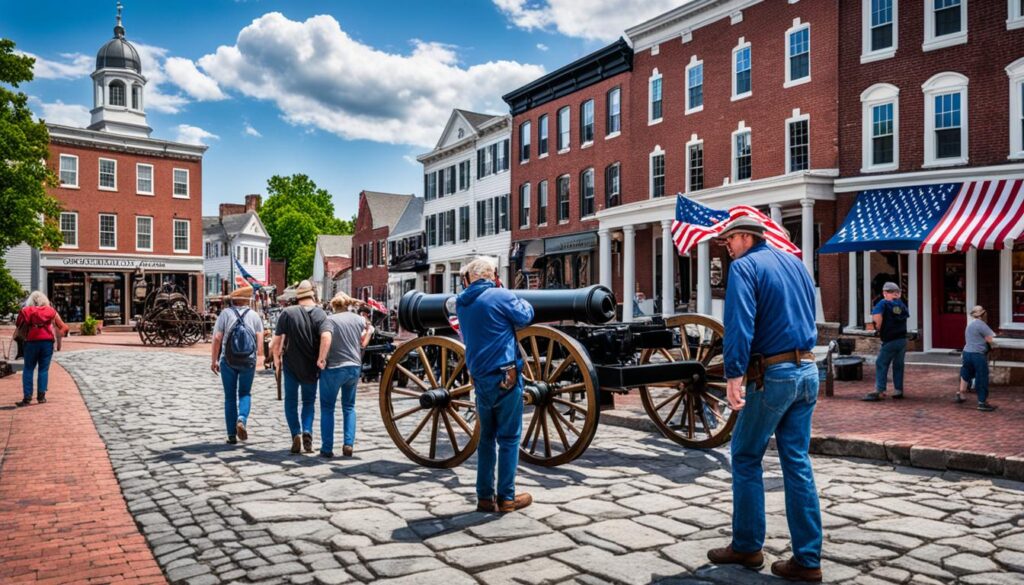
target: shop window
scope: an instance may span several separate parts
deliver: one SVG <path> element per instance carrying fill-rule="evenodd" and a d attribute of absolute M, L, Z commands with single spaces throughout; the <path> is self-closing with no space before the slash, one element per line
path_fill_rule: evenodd
<path fill-rule="evenodd" d="M 47 274 L 48 296 L 53 307 L 62 317 L 67 322 L 82 322 L 85 317 L 85 272 L 66 272 L 52 271 Z"/>

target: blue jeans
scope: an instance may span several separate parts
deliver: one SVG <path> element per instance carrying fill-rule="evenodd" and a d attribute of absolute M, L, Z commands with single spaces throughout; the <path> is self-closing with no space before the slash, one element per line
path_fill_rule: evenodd
<path fill-rule="evenodd" d="M 220 370 L 224 393 L 224 405 L 225 421 L 228 437 L 236 437 L 236 422 L 241 422 L 245 425 L 250 412 L 251 402 L 251 390 L 255 373 L 255 368 L 237 369 L 229 365 L 225 359 L 220 360 Z"/>
<path fill-rule="evenodd" d="M 477 449 L 478 467 L 476 488 L 478 499 L 493 499 L 495 495 L 495 468 L 497 464 L 497 496 L 499 501 L 511 501 L 515 499 L 515 479 L 519 456 L 519 445 L 522 429 L 523 403 L 523 385 L 521 375 L 515 388 L 504 391 L 498 386 L 504 376 L 498 375 L 474 377 L 476 406 L 480 423 L 480 441 Z"/>
<path fill-rule="evenodd" d="M 974 380 L 974 387 L 979 404 L 987 401 L 988 392 L 989 372 L 987 358 L 986 354 L 977 352 L 962 352 L 962 366 L 960 372 L 960 377 L 968 383 Z"/>
<path fill-rule="evenodd" d="M 311 433 L 315 415 L 315 404 L 317 389 L 317 383 L 302 383 L 289 371 L 287 367 L 283 365 L 282 370 L 285 417 L 292 437 L 301 433 Z M 297 412 L 300 386 L 302 399 L 301 416 L 301 427 L 299 416 Z"/>
<path fill-rule="evenodd" d="M 33 377 L 34 371 L 38 366 L 38 389 L 37 398 L 43 398 L 48 388 L 48 371 L 54 351 L 54 341 L 29 341 L 24 343 L 24 359 L 22 379 L 23 389 L 23 398 L 27 400 L 31 399 L 33 391 Z"/>
<path fill-rule="evenodd" d="M 774 432 L 784 481 L 786 511 L 794 558 L 802 567 L 820 567 L 822 532 L 820 511 L 809 453 L 811 420 L 818 394 L 819 381 L 817 367 L 812 363 L 801 364 L 784 363 L 770 366 L 766 371 L 763 389 L 756 389 L 752 383 L 747 389 L 745 406 L 739 413 L 732 437 L 731 448 L 733 475 L 733 549 L 739 552 L 754 552 L 762 549 L 765 537 L 765 500 L 762 473 L 762 460 L 771 437 Z"/>
<path fill-rule="evenodd" d="M 875 386 L 876 392 L 881 393 L 886 391 L 889 367 L 892 366 L 892 374 L 893 386 L 896 393 L 902 393 L 904 386 L 904 367 L 907 342 L 906 338 L 900 338 L 883 343 L 875 362 L 876 381 Z"/>
<path fill-rule="evenodd" d="M 355 403 L 357 384 L 361 374 L 361 366 L 344 366 L 335 368 L 329 368 L 321 371 L 319 383 L 321 414 L 321 453 L 333 453 L 335 418 L 335 406 L 340 388 L 342 408 L 344 437 L 343 444 L 349 446 L 353 445 L 356 426 Z"/>

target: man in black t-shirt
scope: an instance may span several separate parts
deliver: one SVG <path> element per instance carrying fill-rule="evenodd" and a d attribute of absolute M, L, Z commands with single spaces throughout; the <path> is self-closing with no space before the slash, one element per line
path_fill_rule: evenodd
<path fill-rule="evenodd" d="M 886 282 L 882 287 L 883 299 L 876 304 L 872 311 L 873 323 L 882 343 L 875 365 L 876 371 L 876 379 L 875 390 L 864 396 L 863 401 L 880 401 L 886 390 L 889 366 L 892 366 L 892 377 L 894 389 L 893 399 L 902 399 L 904 387 L 904 365 L 907 343 L 907 320 L 909 316 L 909 309 L 900 299 L 902 289 L 894 282 Z"/>
<path fill-rule="evenodd" d="M 297 305 L 286 308 L 279 317 L 271 346 L 275 367 L 282 369 L 285 417 L 292 436 L 291 453 L 298 453 L 302 450 L 312 453 L 312 434 L 319 369 L 316 363 L 319 349 L 320 326 L 326 318 L 324 311 L 317 305 L 312 284 L 307 280 L 303 280 L 296 289 Z M 302 396 L 301 419 L 297 411 L 300 387 Z"/>

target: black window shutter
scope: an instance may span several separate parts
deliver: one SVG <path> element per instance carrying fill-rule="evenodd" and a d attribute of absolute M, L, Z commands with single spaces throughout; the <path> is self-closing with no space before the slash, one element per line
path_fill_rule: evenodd
<path fill-rule="evenodd" d="M 481 237 L 483 234 L 483 229 L 485 225 L 485 219 L 483 216 L 484 205 L 484 201 L 477 201 L 476 208 L 477 206 L 477 211 L 476 215 L 477 221 L 477 228 L 476 233 L 477 237 Z"/>
<path fill-rule="evenodd" d="M 484 166 L 484 149 L 477 150 L 477 176 L 478 180 L 482 178 L 483 174 Z"/>
<path fill-rule="evenodd" d="M 510 145 L 510 139 L 503 140 L 504 160 L 504 165 L 502 170 L 509 170 Z"/>

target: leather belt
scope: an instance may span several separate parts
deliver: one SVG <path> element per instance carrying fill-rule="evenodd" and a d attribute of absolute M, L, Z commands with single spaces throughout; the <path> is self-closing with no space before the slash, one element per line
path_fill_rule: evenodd
<path fill-rule="evenodd" d="M 764 367 L 782 363 L 791 362 L 799 366 L 802 361 L 816 361 L 813 352 L 809 351 L 793 350 L 765 357 L 764 360 Z"/>

